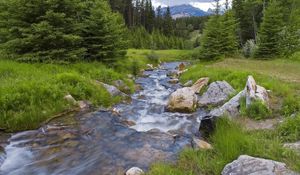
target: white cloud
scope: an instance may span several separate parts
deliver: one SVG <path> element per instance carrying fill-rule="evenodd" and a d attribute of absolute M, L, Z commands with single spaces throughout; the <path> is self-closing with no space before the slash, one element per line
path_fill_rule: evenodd
<path fill-rule="evenodd" d="M 189 4 L 193 6 L 202 10 L 206 11 L 211 8 L 212 9 L 216 8 L 215 7 L 214 2 L 190 2 Z M 224 6 L 226 1 L 227 0 L 221 0 L 220 2 L 222 6 Z M 231 0 L 229 0 L 229 4 L 231 4 Z"/>
<path fill-rule="evenodd" d="M 195 2 L 191 2 L 190 5 L 191 5 L 202 10 L 206 11 L 210 8 L 213 9 L 214 7 L 212 3 L 207 3 Z"/>
<path fill-rule="evenodd" d="M 156 8 L 160 6 L 162 7 L 166 7 L 168 6 L 164 4 L 160 2 L 159 2 L 156 0 L 152 0 L 152 5 Z"/>

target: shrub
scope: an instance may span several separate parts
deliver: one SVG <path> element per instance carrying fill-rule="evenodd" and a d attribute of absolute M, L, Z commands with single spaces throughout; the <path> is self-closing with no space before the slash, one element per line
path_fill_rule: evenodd
<path fill-rule="evenodd" d="M 246 58 L 253 57 L 257 48 L 256 44 L 254 40 L 248 40 L 245 44 L 243 48 L 243 54 Z"/>

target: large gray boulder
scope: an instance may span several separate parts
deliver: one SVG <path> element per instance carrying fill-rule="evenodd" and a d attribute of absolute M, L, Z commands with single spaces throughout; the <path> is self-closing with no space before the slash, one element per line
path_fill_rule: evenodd
<path fill-rule="evenodd" d="M 193 112 L 196 110 L 197 104 L 197 96 L 194 91 L 190 88 L 189 87 L 185 87 L 185 88 L 178 89 L 170 95 L 167 107 L 167 110 L 171 112 L 179 112 L 188 113 Z"/>
<path fill-rule="evenodd" d="M 225 115 L 229 117 L 235 117 L 239 115 L 240 99 L 245 96 L 246 92 L 245 90 L 244 90 L 240 92 L 235 96 L 227 102 L 222 106 L 211 111 L 208 116 L 216 117 L 220 117 Z"/>
<path fill-rule="evenodd" d="M 216 106 L 223 104 L 224 104 L 231 94 L 235 93 L 235 91 L 230 84 L 229 84 L 225 81 L 218 81 L 211 83 L 208 87 L 207 91 L 200 97 L 198 102 L 199 106 L 207 106 L 211 105 Z"/>
<path fill-rule="evenodd" d="M 245 155 L 241 155 L 238 159 L 226 165 L 222 172 L 222 175 L 298 175 L 298 174 L 292 171 L 287 168 L 286 164 L 267 159 L 257 158 Z"/>

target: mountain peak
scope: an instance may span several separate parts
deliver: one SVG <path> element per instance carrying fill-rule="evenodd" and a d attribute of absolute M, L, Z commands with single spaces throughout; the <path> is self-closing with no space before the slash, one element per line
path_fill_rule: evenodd
<path fill-rule="evenodd" d="M 181 5 L 171 6 L 170 8 L 171 14 L 174 19 L 183 17 L 200 16 L 206 16 L 210 14 L 198 8 L 192 6 L 192 5 L 187 4 L 183 4 Z M 162 13 L 166 13 L 165 12 L 167 8 L 162 8 Z"/>

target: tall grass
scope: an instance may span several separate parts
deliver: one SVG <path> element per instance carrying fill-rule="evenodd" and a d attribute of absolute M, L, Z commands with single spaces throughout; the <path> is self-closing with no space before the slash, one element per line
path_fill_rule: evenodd
<path fill-rule="evenodd" d="M 96 106 L 102 106 L 107 107 L 118 101 L 120 99 L 111 97 L 107 91 L 102 87 L 93 82 L 96 80 L 111 84 L 115 80 L 121 79 L 125 81 L 129 87 L 133 87 L 133 81 L 126 79 L 126 74 L 122 74 L 111 69 L 100 63 L 80 63 L 72 65 L 31 64 L 19 63 L 11 61 L 3 60 L 0 63 L 0 128 L 9 131 L 17 131 L 37 128 L 41 123 L 50 117 L 63 111 L 74 107 L 62 98 L 69 93 L 77 100 L 89 100 Z"/>
<path fill-rule="evenodd" d="M 270 137 L 270 134 L 263 132 L 253 133 L 244 131 L 240 125 L 226 119 L 220 119 L 217 123 L 215 132 L 209 140 L 212 143 L 214 150 L 202 150 L 196 151 L 189 149 L 182 152 L 177 163 L 174 165 L 167 165 L 157 164 L 153 166 L 148 174 L 151 175 L 169 175 L 177 174 L 181 175 L 188 174 L 195 175 L 199 174 L 208 175 L 217 175 L 221 173 L 226 164 L 231 162 L 236 159 L 241 155 L 246 155 L 275 160 L 287 163 L 290 168 L 297 171 L 300 171 L 300 156 L 293 151 L 282 147 L 279 137 L 273 136 Z"/>

